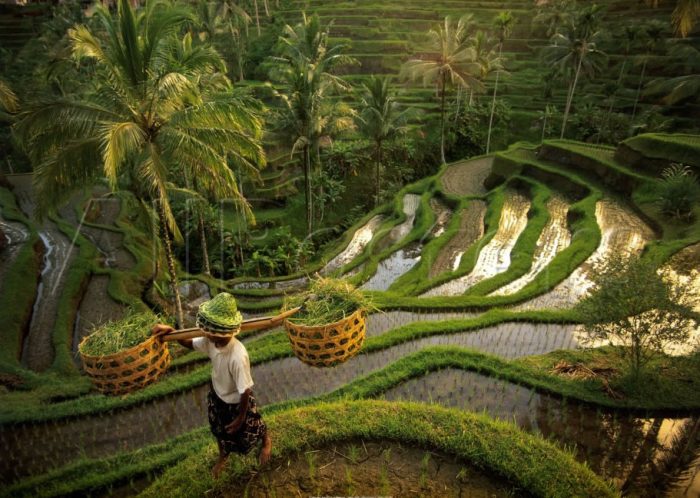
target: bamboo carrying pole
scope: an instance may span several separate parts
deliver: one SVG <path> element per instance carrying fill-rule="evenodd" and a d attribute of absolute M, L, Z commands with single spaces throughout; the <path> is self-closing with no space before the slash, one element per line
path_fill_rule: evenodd
<path fill-rule="evenodd" d="M 296 307 L 272 317 L 261 317 L 244 320 L 240 326 L 239 332 L 261 330 L 275 326 L 282 323 L 285 319 L 293 315 L 301 309 L 301 307 Z M 204 336 L 205 332 L 197 326 L 192 328 L 181 329 L 162 335 L 161 338 L 164 341 L 173 341 L 191 339 Z"/>

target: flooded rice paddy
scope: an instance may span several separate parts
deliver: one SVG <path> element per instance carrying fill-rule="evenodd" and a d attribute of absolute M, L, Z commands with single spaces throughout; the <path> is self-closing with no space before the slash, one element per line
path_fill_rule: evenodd
<path fill-rule="evenodd" d="M 438 404 L 459 409 L 486 413 L 490 416 L 515 423 L 524 430 L 535 433 L 573 449 L 579 460 L 587 463 L 594 472 L 612 481 L 616 487 L 633 496 L 648 496 L 697 497 L 700 492 L 700 476 L 696 473 L 700 461 L 700 416 L 656 417 L 612 412 L 538 393 L 531 389 L 466 371 L 446 369 L 406 382 L 387 391 L 384 396 L 388 400 L 410 400 Z"/>
<path fill-rule="evenodd" d="M 577 303 L 588 291 L 592 285 L 588 273 L 599 263 L 617 255 L 635 255 L 640 253 L 644 247 L 653 237 L 653 232 L 642 220 L 627 209 L 610 200 L 601 200 L 596 205 L 596 219 L 601 232 L 601 239 L 599 245 L 592 255 L 563 281 L 556 285 L 553 290 L 518 306 L 517 309 L 568 308 Z"/>
<path fill-rule="evenodd" d="M 558 196 L 554 196 L 546 203 L 549 214 L 549 220 L 538 238 L 531 268 L 526 274 L 494 292 L 492 295 L 508 295 L 519 291 L 529 283 L 541 272 L 547 267 L 559 252 L 568 247 L 571 241 L 571 235 L 567 225 L 567 216 L 570 205 Z"/>
<path fill-rule="evenodd" d="M 0 482 L 11 482 L 23 476 L 46 471 L 65 464 L 80 457 L 97 458 L 122 450 L 132 450 L 167 439 L 206 424 L 206 395 L 209 385 L 202 385 L 192 390 L 147 402 L 137 406 L 95 416 L 42 423 L 0 427 L 0 446 L 6 450 L 6 458 L 0 459 Z M 252 367 L 256 397 L 261 406 L 293 399 L 300 399 L 330 392 L 357 378 L 378 370 L 403 357 L 429 346 L 444 345 L 470 348 L 507 358 L 547 353 L 559 349 L 577 348 L 573 326 L 518 323 L 507 323 L 470 332 L 433 336 L 397 345 L 381 351 L 359 355 L 347 362 L 332 368 L 319 369 L 307 366 L 295 358 L 285 358 Z"/>
<path fill-rule="evenodd" d="M 522 195 L 513 191 L 509 191 L 503 206 L 497 231 L 491 240 L 480 250 L 477 261 L 471 273 L 467 275 L 454 279 L 431 289 L 422 295 L 426 297 L 433 296 L 450 296 L 463 294 L 468 288 L 485 279 L 496 275 L 507 270 L 510 264 L 510 253 L 527 224 L 530 201 Z M 460 262 L 456 262 L 454 266 L 458 266 Z"/>

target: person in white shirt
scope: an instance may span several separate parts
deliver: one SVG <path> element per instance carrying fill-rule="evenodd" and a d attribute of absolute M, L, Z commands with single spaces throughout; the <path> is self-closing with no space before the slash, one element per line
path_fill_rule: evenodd
<path fill-rule="evenodd" d="M 204 331 L 204 337 L 177 341 L 182 345 L 207 354 L 212 362 L 211 388 L 208 397 L 208 416 L 211 430 L 217 441 L 220 455 L 212 469 L 213 478 L 218 478 L 226 464 L 230 453 L 246 454 L 262 440 L 259 456 L 260 465 L 266 464 L 270 459 L 272 442 L 266 426 L 258 412 L 252 389 L 253 385 L 248 354 L 244 346 L 233 334 L 229 335 L 215 334 Z M 154 327 L 153 333 L 168 333 L 173 331 L 172 327 L 160 324 Z"/>

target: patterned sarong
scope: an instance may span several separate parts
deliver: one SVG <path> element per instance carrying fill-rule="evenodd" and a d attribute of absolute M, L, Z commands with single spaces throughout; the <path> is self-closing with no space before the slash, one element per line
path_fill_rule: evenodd
<path fill-rule="evenodd" d="M 226 430 L 226 425 L 230 424 L 239 415 L 239 404 L 229 404 L 219 398 L 211 387 L 208 396 L 208 415 L 211 431 L 226 454 L 232 453 L 247 454 L 255 446 L 257 442 L 263 439 L 267 430 L 266 426 L 257 410 L 256 401 L 252 393 L 249 398 L 248 409 L 243 423 L 236 433 L 230 435 Z"/>

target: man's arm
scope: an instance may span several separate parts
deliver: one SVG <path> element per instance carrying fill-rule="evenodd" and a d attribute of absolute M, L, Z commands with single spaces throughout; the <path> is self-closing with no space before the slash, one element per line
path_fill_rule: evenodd
<path fill-rule="evenodd" d="M 239 414 L 231 423 L 226 426 L 226 429 L 229 434 L 235 434 L 241 427 L 245 419 L 248 410 L 249 404 L 249 399 L 252 393 L 252 391 L 249 387 L 241 396 L 239 404 Z"/>
<path fill-rule="evenodd" d="M 173 327 L 163 324 L 158 324 L 153 327 L 151 331 L 152 335 L 159 333 L 167 334 L 174 331 Z M 181 345 L 189 349 L 193 349 L 193 344 L 191 339 L 185 339 L 176 341 Z"/>

